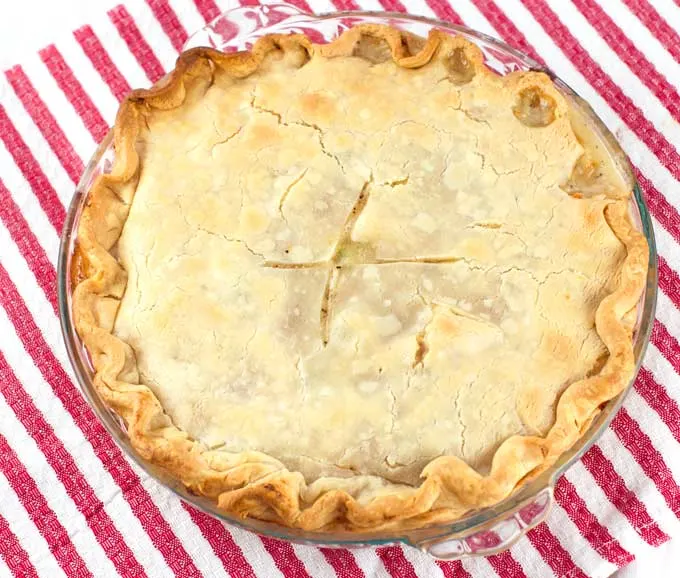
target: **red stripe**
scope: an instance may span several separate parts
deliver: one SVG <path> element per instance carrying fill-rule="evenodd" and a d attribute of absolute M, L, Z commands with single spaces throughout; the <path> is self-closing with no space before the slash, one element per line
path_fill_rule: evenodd
<path fill-rule="evenodd" d="M 43 496 L 32 478 L 7 442 L 4 436 L 0 434 L 0 469 L 6 477 L 26 511 L 40 533 L 46 540 L 54 557 L 67 576 L 93 576 L 76 550 L 67 532 Z"/>
<path fill-rule="evenodd" d="M 66 215 L 64 207 L 51 184 L 22 138 L 7 115 L 5 110 L 0 104 L 0 137 L 29 185 L 48 219 L 55 229 L 59 233 L 63 227 Z"/>
<path fill-rule="evenodd" d="M 42 335 L 14 284 L 4 268 L 0 265 L 0 300 L 21 341 L 45 379 L 90 443 L 95 453 L 123 492 L 132 509 L 156 547 L 162 554 L 175 573 L 183 577 L 200 575 L 189 556 L 158 509 L 142 486 L 138 477 L 69 378 Z"/>
<path fill-rule="evenodd" d="M 509 551 L 506 551 L 499 554 L 487 557 L 487 559 L 498 575 L 504 578 L 525 578 L 525 574 L 521 566 L 513 557 Z"/>
<path fill-rule="evenodd" d="M 671 364 L 677 373 L 680 374 L 680 345 L 676 339 L 668 331 L 664 324 L 657 320 L 654 324 L 651 335 L 651 341 L 661 352 Z M 676 286 L 676 293 L 680 287 Z"/>
<path fill-rule="evenodd" d="M 283 574 L 287 578 L 311 578 L 307 572 L 302 562 L 295 553 L 291 543 L 267 537 L 260 537 L 265 548 L 272 557 L 276 566 Z"/>
<path fill-rule="evenodd" d="M 288 0 L 288 3 L 298 8 L 304 12 L 311 14 L 314 14 L 314 11 L 306 1 L 307 0 Z"/>
<path fill-rule="evenodd" d="M 78 113 L 86 127 L 96 142 L 100 142 L 108 132 L 108 125 L 79 82 L 62 56 L 54 45 L 50 46 L 40 51 L 41 58 L 57 83 L 73 107 Z"/>
<path fill-rule="evenodd" d="M 656 10 L 650 3 L 645 0 L 622 0 L 642 23 L 643 22 L 653 35 L 676 60 L 680 63 L 680 36 L 677 30 L 670 26 L 667 22 Z"/>
<path fill-rule="evenodd" d="M 670 397 L 665 387 L 661 386 L 654 378 L 651 372 L 646 367 L 641 367 L 635 384 L 635 390 L 648 404 L 653 410 L 657 412 L 670 431 L 676 441 L 680 442 L 680 408 L 675 400 Z"/>
<path fill-rule="evenodd" d="M 618 541 L 614 539 L 608 531 L 589 510 L 585 503 L 572 484 L 566 477 L 562 475 L 555 487 L 555 498 L 576 526 L 583 538 L 587 540 L 601 556 L 616 566 L 621 567 L 633 561 L 635 557 L 620 546 Z"/>
<path fill-rule="evenodd" d="M 463 22 L 459 15 L 455 12 L 447 0 L 426 0 L 427 5 L 428 5 L 439 19 L 445 21 L 458 25 L 463 25 Z"/>
<path fill-rule="evenodd" d="M 380 547 L 376 549 L 376 553 L 381 560 L 384 566 L 392 578 L 418 578 L 412 565 L 406 558 L 401 547 L 397 546 L 389 546 L 385 547 Z"/>
<path fill-rule="evenodd" d="M 230 533 L 220 521 L 197 510 L 187 504 L 183 503 L 183 506 L 212 548 L 214 552 L 220 559 L 225 569 L 231 578 L 257 578 L 250 564 L 243 554 L 242 551 L 234 541 Z"/>
<path fill-rule="evenodd" d="M 120 574 L 131 572 L 135 576 L 146 576 L 145 572 L 106 512 L 104 505 L 97 497 L 73 459 L 26 392 L 8 364 L 3 354 L 0 351 L 0 389 L 7 403 L 26 430 L 36 443 L 78 509 L 83 515 L 94 535 Z"/>
<path fill-rule="evenodd" d="M 676 120 L 680 120 L 680 100 L 677 90 L 656 69 L 645 56 L 614 22 L 605 11 L 592 0 L 573 0 L 573 2 L 599 34 L 616 53 L 622 61 L 626 63 L 633 72 L 653 93 Z"/>
<path fill-rule="evenodd" d="M 148 4 L 162 28 L 170 40 L 174 48 L 179 52 L 181 52 L 184 44 L 188 38 L 188 34 L 170 5 L 167 0 L 146 0 Z"/>
<path fill-rule="evenodd" d="M 658 257 L 658 266 L 659 284 L 665 294 L 669 297 L 676 307 L 680 309 L 680 291 L 677 290 L 680 288 L 680 275 L 668 265 L 664 258 L 660 254 Z"/>
<path fill-rule="evenodd" d="M 0 554 L 9 570 L 18 578 L 38 578 L 37 571 L 31 562 L 27 553 L 23 548 L 16 536 L 11 530 L 7 522 L 4 517 L 0 516 L 0 544 L 2 544 L 2 548 L 0 548 Z"/>
<path fill-rule="evenodd" d="M 541 523 L 527 533 L 527 536 L 536 549 L 540 554 L 545 562 L 550 566 L 557 576 L 568 576 L 571 578 L 588 578 L 579 566 L 577 566 L 569 554 L 557 539 L 550 531 L 545 523 Z"/>
<path fill-rule="evenodd" d="M 583 48 L 555 13 L 545 4 L 544 0 L 522 0 L 534 17 L 591 85 L 621 117 L 642 142 L 643 141 L 675 178 L 680 181 L 680 156 L 676 150 L 633 103 Z"/>
<path fill-rule="evenodd" d="M 220 8 L 217 5 L 213 0 L 194 0 L 196 7 L 206 22 L 206 23 L 211 21 L 217 17 L 221 12 Z"/>
<path fill-rule="evenodd" d="M 11 85 L 27 111 L 37 126 L 73 182 L 77 183 L 84 168 L 82 160 L 78 157 L 73 148 L 66 138 L 64 133 L 20 66 L 16 66 L 5 73 Z"/>
<path fill-rule="evenodd" d="M 333 569 L 338 578 L 365 578 L 365 574 L 358 565 L 352 553 L 348 549 L 323 548 L 319 549 Z"/>
<path fill-rule="evenodd" d="M 37 239 L 25 220 L 19 208 L 14 201 L 9 191 L 0 179 L 0 218 L 9 232 L 34 275 L 38 284 L 53 308 L 54 312 L 58 315 L 58 308 L 56 292 L 56 277 L 55 270 Z"/>
<path fill-rule="evenodd" d="M 357 3 L 353 0 L 333 0 L 333 3 L 339 11 L 356 11 L 361 9 Z"/>
<path fill-rule="evenodd" d="M 124 77 L 117 69 L 107 52 L 95 34 L 90 26 L 84 26 L 74 32 L 74 36 L 84 52 L 92 64 L 118 101 L 122 101 L 131 90 L 131 88 Z"/>
<path fill-rule="evenodd" d="M 133 55 L 144 71 L 151 82 L 155 82 L 161 78 L 165 73 L 163 67 L 151 48 L 142 35 L 134 20 L 125 7 L 120 5 L 108 12 L 109 17 Z"/>
<path fill-rule="evenodd" d="M 644 472 L 654 483 L 668 505 L 675 514 L 680 516 L 680 488 L 660 453 L 652 443 L 648 435 L 643 432 L 638 422 L 631 418 L 623 407 L 612 422 L 611 427 L 625 446 L 631 453 Z"/>
<path fill-rule="evenodd" d="M 644 193 L 645 200 L 650 211 L 678 243 L 680 243 L 680 214 L 676 208 L 672 205 L 667 200 L 637 168 L 635 171 L 639 185 Z"/>
<path fill-rule="evenodd" d="M 380 4 L 388 11 L 400 12 L 404 13 L 408 12 L 403 3 L 399 0 L 380 0 Z"/>
<path fill-rule="evenodd" d="M 654 546 L 658 546 L 668 540 L 668 536 L 663 532 L 655 521 L 651 518 L 644 505 L 632 491 L 628 489 L 624 481 L 616 471 L 611 463 L 604 455 L 599 446 L 595 445 L 582 458 L 582 463 L 591 474 L 613 506 L 619 510 L 628 520 L 642 538 L 648 543 Z"/>
<path fill-rule="evenodd" d="M 471 576 L 463 567 L 460 561 L 449 562 L 437 561 L 437 564 L 443 573 L 445 578 L 471 578 Z"/>
<path fill-rule="evenodd" d="M 543 63 L 542 59 L 529 43 L 521 32 L 514 24 L 496 5 L 492 0 L 472 0 L 478 9 L 484 16 L 498 33 L 515 47 L 530 56 L 538 62 Z"/>

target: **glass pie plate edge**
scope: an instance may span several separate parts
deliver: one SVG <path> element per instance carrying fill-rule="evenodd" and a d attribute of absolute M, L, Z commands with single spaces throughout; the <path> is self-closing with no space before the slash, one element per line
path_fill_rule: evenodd
<path fill-rule="evenodd" d="M 623 392 L 606 404 L 580 440 L 549 469 L 520 487 L 506 499 L 492 507 L 474 511 L 456 522 L 414 530 L 365 533 L 330 533 L 303 531 L 253 519 L 238 519 L 218 509 L 214 502 L 189 493 L 182 484 L 139 456 L 129 442 L 124 423 L 100 398 L 93 384 L 93 370 L 86 351 L 74 328 L 71 306 L 72 284 L 71 258 L 74 253 L 79 219 L 90 187 L 99 174 L 110 171 L 114 155 L 110 132 L 91 159 L 78 185 L 69 209 L 60 247 L 58 269 L 58 287 L 60 318 L 67 351 L 81 390 L 102 423 L 118 444 L 142 469 L 191 505 L 227 523 L 261 534 L 299 543 L 331 547 L 356 547 L 401 542 L 417 547 L 439 559 L 451 560 L 469 556 L 494 554 L 507 549 L 530 529 L 545 520 L 554 501 L 553 490 L 557 479 L 594 444 L 613 418 L 633 384 L 633 379 Z M 644 356 L 653 323 L 657 288 L 657 256 L 651 220 L 643 197 L 626 157 L 612 135 L 587 104 L 568 86 L 542 65 L 502 42 L 467 28 L 427 18 L 387 12 L 336 12 L 323 15 L 311 15 L 287 3 L 229 9 L 188 39 L 185 48 L 208 46 L 224 51 L 248 50 L 259 37 L 273 33 L 305 33 L 316 42 L 329 42 L 350 27 L 362 23 L 387 24 L 425 37 L 432 28 L 463 36 L 478 45 L 484 53 L 487 65 L 503 75 L 515 70 L 539 70 L 549 74 L 557 86 L 586 119 L 616 163 L 633 190 L 630 209 L 633 222 L 644 234 L 649 244 L 650 256 L 646 288 L 640 301 L 634 339 L 636 375 Z"/>

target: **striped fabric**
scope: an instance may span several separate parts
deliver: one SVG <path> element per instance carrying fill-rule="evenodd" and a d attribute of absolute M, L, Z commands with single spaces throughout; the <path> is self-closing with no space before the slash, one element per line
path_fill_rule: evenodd
<path fill-rule="evenodd" d="M 391 578 L 442 577 L 603 577 L 680 532 L 680 218 L 680 4 L 675 0 L 420 0 L 292 0 L 293 4 L 313 12 L 362 8 L 407 11 L 467 25 L 504 40 L 544 62 L 592 104 L 630 156 L 652 212 L 658 240 L 660 287 L 658 313 L 649 351 L 632 394 L 598 444 L 559 481 L 556 490 L 557 504 L 548 519 L 503 555 L 443 564 L 407 547 L 393 546 L 349 551 L 293 545 L 227 527 L 181 502 L 129 462 L 110 438 L 76 388 L 60 335 L 55 292 L 57 247 L 67 205 L 86 161 L 113 121 L 118 103 L 131 88 L 149 85 L 169 69 L 189 34 L 230 6 L 218 0 L 130 0 L 33 55 L 18 56 L 18 64 L 0 74 L 0 452 L 0 576 L 137 577 L 181 576 Z"/>

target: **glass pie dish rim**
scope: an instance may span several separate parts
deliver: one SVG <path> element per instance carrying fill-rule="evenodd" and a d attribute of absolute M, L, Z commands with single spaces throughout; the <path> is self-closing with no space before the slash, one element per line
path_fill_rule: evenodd
<path fill-rule="evenodd" d="M 203 33 L 213 34 L 218 23 L 227 20 L 234 23 L 250 14 L 266 18 L 270 10 L 282 9 L 288 15 L 289 24 L 302 23 L 308 27 L 345 18 L 354 21 L 388 21 L 393 25 L 401 23 L 417 23 L 463 35 L 473 41 L 503 52 L 521 61 L 524 67 L 547 72 L 562 91 L 575 99 L 625 167 L 633 185 L 631 204 L 639 227 L 648 241 L 650 254 L 646 291 L 641 300 L 635 347 L 636 370 L 633 378 L 624 391 L 607 403 L 586 432 L 571 449 L 563 454 L 555 465 L 520 487 L 505 499 L 492 507 L 473 512 L 454 522 L 416 530 L 363 533 L 332 534 L 304 531 L 249 519 L 237 519 L 218 509 L 216 504 L 210 500 L 190 494 L 182 484 L 139 456 L 130 444 L 120 419 L 100 398 L 93 383 L 92 375 L 83 346 L 74 327 L 70 298 L 72 291 L 70 265 L 75 243 L 78 221 L 92 181 L 104 162 L 105 156 L 112 153 L 112 132 L 103 140 L 85 169 L 68 210 L 60 245 L 58 265 L 58 295 L 60 322 L 69 358 L 81 390 L 100 421 L 126 455 L 130 456 L 144 471 L 191 505 L 229 524 L 281 539 L 318 545 L 344 547 L 362 545 L 375 545 L 399 541 L 420 547 L 440 557 L 449 559 L 467 555 L 491 554 L 504 549 L 545 518 L 553 499 L 552 490 L 558 478 L 593 445 L 608 426 L 634 383 L 648 343 L 653 321 L 656 302 L 657 264 L 656 248 L 651 219 L 639 186 L 631 170 L 627 158 L 614 138 L 590 107 L 565 83 L 544 66 L 502 42 L 468 28 L 422 17 L 388 12 L 338 12 L 315 16 L 285 4 L 232 9 L 222 14 L 191 38 L 188 43 L 192 43 Z M 522 509 L 542 500 L 547 504 L 536 517 L 519 526 L 509 541 L 472 552 L 465 548 L 465 540 L 495 527 L 506 520 L 517 518 Z M 441 555 L 436 552 L 438 545 L 461 541 L 462 549 Z M 275 31 L 286 18 L 273 25 L 256 28 L 259 35 L 263 29 Z"/>

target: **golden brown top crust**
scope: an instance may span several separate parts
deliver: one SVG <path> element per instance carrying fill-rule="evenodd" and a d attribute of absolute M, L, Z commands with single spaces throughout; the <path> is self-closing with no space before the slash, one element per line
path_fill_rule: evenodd
<path fill-rule="evenodd" d="M 505 498 L 520 481 L 545 469 L 578 439 L 602 404 L 624 389 L 634 371 L 631 337 L 624 317 L 637 306 L 647 270 L 647 242 L 629 223 L 627 185 L 575 117 L 575 111 L 543 73 L 523 72 L 500 77 L 485 67 L 481 52 L 466 40 L 434 32 L 425 40 L 383 26 L 359 26 L 327 45 L 314 45 L 304 36 L 265 36 L 248 53 L 224 54 L 205 48 L 181 54 L 174 72 L 152 90 L 133 92 L 120 108 L 115 128 L 116 164 L 92 187 L 79 229 L 78 284 L 72 296 L 78 331 L 93 359 L 99 393 L 126 421 L 132 443 L 143 457 L 169 470 L 193 491 L 214 498 L 224 510 L 306 529 L 412 527 L 452 519 Z"/>

